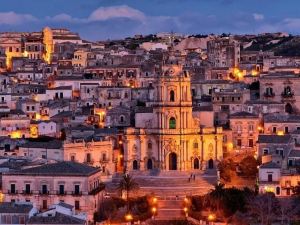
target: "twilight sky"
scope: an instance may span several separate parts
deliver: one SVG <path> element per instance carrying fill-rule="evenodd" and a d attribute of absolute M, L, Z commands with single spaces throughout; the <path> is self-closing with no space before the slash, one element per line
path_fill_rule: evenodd
<path fill-rule="evenodd" d="M 126 37 L 136 34 L 147 34 L 168 31 L 180 32 L 185 34 L 210 33 L 248 33 L 271 32 L 282 31 L 296 34 L 300 34 L 300 0 L 0 0 L 0 31 L 40 31 L 44 26 L 57 27 L 65 27 L 80 33 L 81 37 L 91 40 L 100 40 Z"/>

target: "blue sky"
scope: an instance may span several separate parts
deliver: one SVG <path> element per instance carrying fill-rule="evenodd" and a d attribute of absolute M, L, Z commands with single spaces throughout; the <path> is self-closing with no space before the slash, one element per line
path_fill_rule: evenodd
<path fill-rule="evenodd" d="M 210 33 L 252 33 L 284 31 L 289 33 L 298 34 L 300 30 L 300 0 L 0 0 L 0 31 L 32 31 L 41 30 L 43 26 L 58 27 L 65 27 L 80 33 L 83 38 L 93 40 L 98 40 L 120 38 L 134 35 L 135 34 L 147 34 L 168 31 L 180 32 L 185 34 Z"/>

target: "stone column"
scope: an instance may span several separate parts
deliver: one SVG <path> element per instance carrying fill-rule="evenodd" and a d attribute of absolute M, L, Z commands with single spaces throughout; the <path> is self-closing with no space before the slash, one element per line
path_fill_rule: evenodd
<path fill-rule="evenodd" d="M 146 165 L 144 160 L 145 160 L 147 148 L 147 145 L 144 137 L 140 137 L 139 141 L 140 147 L 140 170 L 146 170 L 145 165 Z"/>
<path fill-rule="evenodd" d="M 217 160 L 218 152 L 218 139 L 216 135 L 215 137 L 215 160 Z"/>

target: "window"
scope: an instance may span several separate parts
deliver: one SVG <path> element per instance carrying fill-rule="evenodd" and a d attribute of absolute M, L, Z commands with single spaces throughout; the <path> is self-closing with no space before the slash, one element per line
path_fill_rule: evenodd
<path fill-rule="evenodd" d="M 74 163 L 75 159 L 75 155 L 71 155 L 71 161 L 73 161 Z"/>
<path fill-rule="evenodd" d="M 103 153 L 102 156 L 102 160 L 104 161 L 108 160 L 107 159 L 106 153 Z"/>
<path fill-rule="evenodd" d="M 75 210 L 79 210 L 80 208 L 80 203 L 77 199 L 75 202 Z"/>
<path fill-rule="evenodd" d="M 263 149 L 263 155 L 268 155 L 269 153 L 269 149 Z"/>
<path fill-rule="evenodd" d="M 42 207 L 43 209 L 47 209 L 48 208 L 47 205 L 47 200 L 43 200 Z"/>
<path fill-rule="evenodd" d="M 25 192 L 26 194 L 30 194 L 31 191 L 30 184 L 26 184 L 25 187 Z"/>
<path fill-rule="evenodd" d="M 254 128 L 253 124 L 249 124 L 248 129 L 250 130 L 248 131 L 253 131 L 254 129 Z"/>
<path fill-rule="evenodd" d="M 272 130 L 273 133 L 276 133 L 277 132 L 277 128 L 275 127 L 273 127 Z"/>
<path fill-rule="evenodd" d="M 120 123 L 124 123 L 124 116 L 122 116 L 124 115 L 120 116 Z"/>
<path fill-rule="evenodd" d="M 285 134 L 288 134 L 289 132 L 289 128 L 287 127 L 285 127 Z"/>
<path fill-rule="evenodd" d="M 194 89 L 192 89 L 192 96 L 195 97 L 196 95 L 196 90 Z"/>
<path fill-rule="evenodd" d="M 42 194 L 47 194 L 48 192 L 47 187 L 48 186 L 44 184 L 43 186 L 42 184 Z"/>
<path fill-rule="evenodd" d="M 284 156 L 284 152 L 283 149 L 276 149 L 276 154 L 281 156 L 282 158 Z"/>
<path fill-rule="evenodd" d="M 81 194 L 80 193 L 80 185 L 76 184 L 74 187 L 74 193 L 77 195 Z"/>
<path fill-rule="evenodd" d="M 88 153 L 86 155 L 86 162 L 89 162 L 87 163 L 91 162 L 91 155 L 92 154 Z"/>
<path fill-rule="evenodd" d="M 196 149 L 198 149 L 198 142 L 194 142 L 193 144 L 193 148 Z"/>
<path fill-rule="evenodd" d="M 176 129 L 176 119 L 173 117 L 172 116 L 169 120 L 169 129 Z"/>
<path fill-rule="evenodd" d="M 152 150 L 152 143 L 150 142 L 148 142 L 148 150 Z"/>
<path fill-rule="evenodd" d="M 16 188 L 15 184 L 11 184 L 10 187 L 10 193 L 14 194 L 15 192 L 16 194 Z"/>
<path fill-rule="evenodd" d="M 170 101 L 173 102 L 175 101 L 175 93 L 172 89 L 170 92 Z"/>
<path fill-rule="evenodd" d="M 19 221 L 20 224 L 25 224 L 25 217 L 24 216 L 20 216 L 19 219 L 20 223 Z"/>
<path fill-rule="evenodd" d="M 276 195 L 280 195 L 280 187 L 276 187 Z"/>
<path fill-rule="evenodd" d="M 64 195 L 65 193 L 64 189 L 64 185 L 59 185 L 59 193 L 60 195 Z"/>
<path fill-rule="evenodd" d="M 249 139 L 248 141 L 248 145 L 249 147 L 253 147 L 253 139 Z"/>
<path fill-rule="evenodd" d="M 272 177 L 273 179 L 272 174 L 268 174 L 268 182 L 272 182 L 273 181 Z"/>
<path fill-rule="evenodd" d="M 242 142 L 241 139 L 237 139 L 237 146 L 240 147 L 242 146 Z"/>

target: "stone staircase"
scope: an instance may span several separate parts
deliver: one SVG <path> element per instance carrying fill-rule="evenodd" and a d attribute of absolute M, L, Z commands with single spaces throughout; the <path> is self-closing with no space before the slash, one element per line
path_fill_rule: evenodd
<path fill-rule="evenodd" d="M 142 195 L 151 194 L 156 196 L 164 200 L 170 200 L 175 197 L 179 198 L 183 198 L 188 195 L 202 195 L 210 191 L 217 182 L 217 178 L 216 171 L 213 170 L 204 172 L 202 171 L 190 172 L 168 171 L 159 172 L 147 171 L 135 171 L 132 173 L 130 173 L 139 184 L 140 187 L 139 190 L 134 192 L 135 195 Z M 122 175 L 114 176 L 111 183 L 107 183 L 106 188 L 107 192 L 115 193 L 117 185 L 122 178 Z M 195 174 L 195 180 L 193 179 L 189 180 L 191 173 Z"/>
<path fill-rule="evenodd" d="M 185 217 L 183 211 L 183 201 L 181 200 L 158 200 L 158 207 L 157 215 L 155 218 L 155 220 L 177 220 L 184 219 Z"/>

